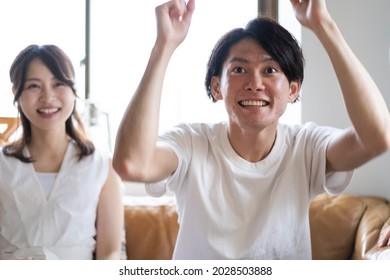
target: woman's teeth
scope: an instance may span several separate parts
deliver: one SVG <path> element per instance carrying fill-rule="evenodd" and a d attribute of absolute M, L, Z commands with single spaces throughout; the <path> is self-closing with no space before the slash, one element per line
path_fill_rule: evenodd
<path fill-rule="evenodd" d="M 50 114 L 55 113 L 59 111 L 59 108 L 47 108 L 43 109 L 38 109 L 38 112 L 42 114 Z"/>

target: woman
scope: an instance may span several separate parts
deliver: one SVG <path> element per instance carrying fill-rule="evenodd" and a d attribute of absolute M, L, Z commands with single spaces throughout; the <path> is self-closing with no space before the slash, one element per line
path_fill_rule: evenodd
<path fill-rule="evenodd" d="M 120 179 L 113 169 L 109 156 L 95 149 L 93 144 L 85 135 L 82 124 L 75 109 L 76 102 L 75 75 L 71 61 L 61 49 L 53 45 L 31 45 L 21 51 L 11 66 L 10 75 L 14 97 L 20 115 L 23 132 L 21 139 L 3 148 L 0 154 L 0 259 L 119 259 L 121 254 L 121 236 L 123 224 L 123 210 L 121 202 Z"/>

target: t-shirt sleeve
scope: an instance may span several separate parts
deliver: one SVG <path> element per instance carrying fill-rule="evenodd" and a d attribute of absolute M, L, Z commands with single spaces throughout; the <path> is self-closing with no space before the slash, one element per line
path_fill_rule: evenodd
<path fill-rule="evenodd" d="M 326 155 L 329 144 L 341 131 L 340 129 L 329 127 L 318 126 L 310 122 L 306 127 L 310 136 L 306 141 L 307 147 L 311 151 L 306 153 L 307 155 L 311 154 L 312 159 L 306 161 L 310 163 L 311 173 L 310 180 L 311 192 L 313 197 L 325 191 L 330 194 L 339 194 L 345 190 L 351 182 L 354 170 L 339 172 L 326 173 Z"/>
<path fill-rule="evenodd" d="M 152 196 L 158 197 L 164 195 L 168 190 L 176 193 L 180 191 L 183 185 L 184 179 L 188 166 L 188 162 L 190 161 L 192 150 L 192 144 L 191 127 L 186 124 L 180 124 L 169 130 L 158 137 L 158 143 L 163 145 L 171 149 L 176 155 L 178 159 L 178 167 L 174 173 L 170 176 L 164 180 L 158 182 L 150 183 L 145 183 L 145 189 L 148 194 Z"/>
<path fill-rule="evenodd" d="M 347 188 L 351 181 L 354 173 L 354 169 L 350 171 L 340 172 L 333 172 L 326 174 L 325 190 L 330 194 L 335 195 L 339 194 Z"/>

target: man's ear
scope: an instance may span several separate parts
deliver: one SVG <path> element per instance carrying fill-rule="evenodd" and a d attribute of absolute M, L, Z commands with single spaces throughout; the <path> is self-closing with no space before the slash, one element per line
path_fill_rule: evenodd
<path fill-rule="evenodd" d="M 218 76 L 213 76 L 211 79 L 211 92 L 215 100 L 222 100 L 223 98 L 220 88 L 220 80 Z"/>
<path fill-rule="evenodd" d="M 17 92 L 15 88 L 13 87 L 12 86 L 12 91 L 14 95 L 15 96 Z"/>
<path fill-rule="evenodd" d="M 297 99 L 298 98 L 301 86 L 301 82 L 299 81 L 292 81 L 290 84 L 289 102 L 294 103 Z"/>

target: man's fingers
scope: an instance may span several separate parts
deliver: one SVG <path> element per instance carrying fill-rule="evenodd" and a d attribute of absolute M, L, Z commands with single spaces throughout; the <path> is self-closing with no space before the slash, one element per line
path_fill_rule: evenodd
<path fill-rule="evenodd" d="M 187 3 L 186 7 L 186 11 L 184 15 L 183 16 L 183 20 L 189 23 L 191 21 L 192 15 L 195 9 L 195 0 L 189 0 Z"/>
<path fill-rule="evenodd" d="M 185 0 L 173 0 L 167 3 L 169 6 L 169 13 L 172 18 L 181 19 L 181 17 L 185 14 L 186 10 Z"/>

